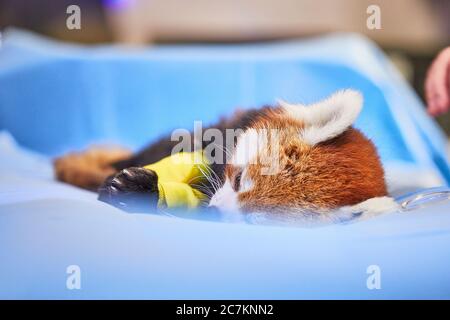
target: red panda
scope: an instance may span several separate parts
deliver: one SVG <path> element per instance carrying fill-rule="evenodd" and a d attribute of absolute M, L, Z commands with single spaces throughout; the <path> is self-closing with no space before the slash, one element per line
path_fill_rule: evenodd
<path fill-rule="evenodd" d="M 209 205 L 221 211 L 237 211 L 245 213 L 266 211 L 273 214 L 315 212 L 320 213 L 346 206 L 352 206 L 373 198 L 386 196 L 387 192 L 383 168 L 374 144 L 358 130 L 352 127 L 363 106 L 363 98 L 359 92 L 352 90 L 344 90 L 336 93 L 325 100 L 309 106 L 292 104 L 282 101 L 276 106 L 236 113 L 233 118 L 220 121 L 215 127 L 221 130 L 231 128 L 235 129 L 240 128 L 243 132 L 237 139 L 228 161 L 223 165 L 212 165 L 215 175 L 221 178 L 221 187 L 214 187 Z M 84 153 L 65 156 L 55 161 L 55 171 L 58 179 L 78 186 L 89 188 L 100 187 L 100 198 L 112 200 L 117 195 L 133 192 L 149 192 L 148 189 L 135 187 L 147 173 L 141 166 L 154 162 L 170 154 L 173 144 L 168 138 L 164 138 L 133 156 L 122 153 L 103 151 L 91 151 Z M 260 139 L 259 132 L 277 135 L 277 148 L 272 144 L 270 139 Z M 262 174 L 264 168 L 276 162 L 276 170 L 268 174 Z M 120 187 L 112 185 L 112 180 L 122 179 Z M 92 156 L 92 152 L 97 152 L 97 157 Z M 127 170 L 124 175 L 120 170 Z"/>
<path fill-rule="evenodd" d="M 267 112 L 253 123 L 238 140 L 233 157 L 226 166 L 224 184 L 211 199 L 211 205 L 247 212 L 266 210 L 272 212 L 299 211 L 331 209 L 357 204 L 371 198 L 386 196 L 387 194 L 383 168 L 375 147 L 359 130 L 351 127 L 362 107 L 362 96 L 355 91 L 347 90 L 336 93 L 326 100 L 311 106 L 293 105 L 281 101 L 278 108 Z M 250 138 L 250 143 L 240 144 L 252 133 L 261 129 L 265 130 L 276 129 L 278 134 L 279 150 L 276 156 L 279 163 L 279 172 L 272 174 L 260 174 L 265 163 L 271 163 L 272 159 L 235 164 L 236 158 L 247 150 L 249 145 L 258 146 L 246 159 L 266 157 L 272 153 L 267 150 L 271 145 L 258 143 Z"/>

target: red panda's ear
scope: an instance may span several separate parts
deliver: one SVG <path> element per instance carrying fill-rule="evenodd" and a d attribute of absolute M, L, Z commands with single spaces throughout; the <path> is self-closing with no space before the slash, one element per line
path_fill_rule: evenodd
<path fill-rule="evenodd" d="M 290 104 L 283 101 L 279 102 L 285 113 L 289 116 L 303 122 L 304 126 L 300 133 L 301 139 L 310 145 L 314 145 L 331 139 L 343 133 L 347 128 L 353 124 L 362 109 L 363 99 L 362 95 L 358 91 L 350 90 L 345 90 L 337 92 L 328 98 L 315 104 L 307 106 Z"/>

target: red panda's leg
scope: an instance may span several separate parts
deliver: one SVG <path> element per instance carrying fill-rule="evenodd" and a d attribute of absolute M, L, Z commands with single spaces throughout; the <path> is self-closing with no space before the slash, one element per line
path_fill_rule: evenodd
<path fill-rule="evenodd" d="M 55 176 L 58 180 L 83 188 L 91 190 L 96 190 L 100 187 L 107 177 L 117 172 L 117 170 L 111 165 L 115 162 L 131 157 L 131 153 L 126 150 L 118 148 L 112 148 L 110 149 L 95 147 L 82 152 L 70 153 L 54 160 L 54 170 Z"/>
<path fill-rule="evenodd" d="M 158 181 L 158 177 L 155 171 L 141 167 L 130 167 L 120 171 L 115 174 L 108 177 L 103 183 L 98 190 L 99 194 L 98 199 L 128 212 L 150 212 L 156 210 L 159 198 Z"/>

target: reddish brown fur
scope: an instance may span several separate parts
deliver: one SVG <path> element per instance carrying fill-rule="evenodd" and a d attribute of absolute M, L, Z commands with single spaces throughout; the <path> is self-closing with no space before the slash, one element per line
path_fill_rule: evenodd
<path fill-rule="evenodd" d="M 116 148 L 105 149 L 105 148 L 90 148 L 86 151 L 77 153 L 76 152 L 70 153 L 54 160 L 54 171 L 57 179 L 64 182 L 80 187 L 88 189 L 95 190 L 100 186 L 107 177 L 116 172 L 116 171 L 111 165 L 113 162 L 124 159 L 130 156 L 130 152 L 124 149 Z"/>
<path fill-rule="evenodd" d="M 375 148 L 372 142 L 356 129 L 350 128 L 334 139 L 311 146 L 300 140 L 299 131 L 304 125 L 298 121 L 287 117 L 280 113 L 271 113 L 255 122 L 252 127 L 259 129 L 283 128 L 280 132 L 280 173 L 273 175 L 261 175 L 262 165 L 257 163 L 248 165 L 248 174 L 253 182 L 253 188 L 248 191 L 239 193 L 239 200 L 242 211 L 263 211 L 280 212 L 293 209 L 317 210 L 336 208 L 342 206 L 356 204 L 373 197 L 385 196 L 387 194 L 383 169 Z M 232 182 L 237 171 L 230 164 L 225 172 L 227 176 Z"/>

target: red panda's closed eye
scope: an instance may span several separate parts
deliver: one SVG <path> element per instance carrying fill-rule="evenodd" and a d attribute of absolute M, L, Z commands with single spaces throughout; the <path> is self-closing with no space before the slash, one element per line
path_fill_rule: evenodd
<path fill-rule="evenodd" d="M 242 175 L 242 171 L 239 171 L 234 177 L 233 187 L 234 191 L 238 192 L 240 188 L 241 179 Z"/>

